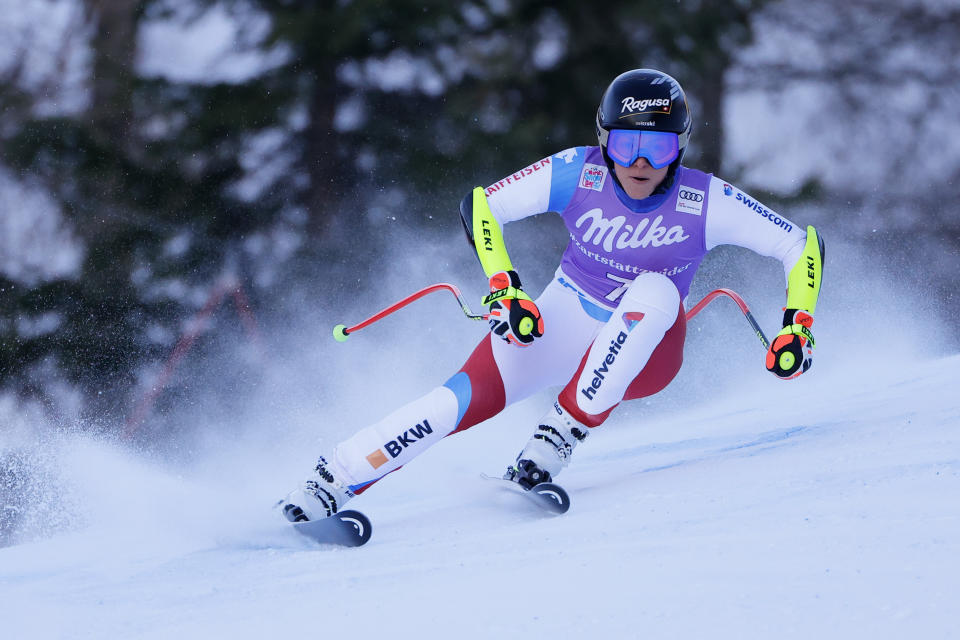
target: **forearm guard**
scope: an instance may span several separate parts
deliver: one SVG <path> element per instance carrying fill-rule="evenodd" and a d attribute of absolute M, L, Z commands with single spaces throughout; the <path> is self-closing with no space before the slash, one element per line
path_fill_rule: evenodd
<path fill-rule="evenodd" d="M 788 275 L 787 297 L 786 306 L 787 310 L 805 310 L 812 315 L 815 311 L 821 286 L 822 274 L 825 253 L 822 239 L 813 226 L 808 226 L 806 242 L 803 253 Z"/>
<path fill-rule="evenodd" d="M 477 187 L 461 201 L 460 208 L 461 220 L 468 238 L 475 250 L 485 273 L 488 278 L 494 274 L 503 271 L 513 271 L 513 267 L 505 246 L 500 226 L 494 217 L 491 211 L 482 187 Z"/>

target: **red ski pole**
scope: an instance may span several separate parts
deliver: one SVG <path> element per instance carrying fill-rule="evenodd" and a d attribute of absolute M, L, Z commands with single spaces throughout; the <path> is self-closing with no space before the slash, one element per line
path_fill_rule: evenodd
<path fill-rule="evenodd" d="M 439 290 L 448 290 L 455 296 L 465 316 L 471 320 L 485 321 L 489 314 L 474 314 L 465 302 L 459 289 L 454 285 L 447 283 L 438 283 L 423 288 L 396 302 L 364 320 L 348 328 L 345 324 L 339 324 L 334 327 L 333 334 L 337 341 L 343 342 L 347 340 L 350 334 L 366 327 L 378 321 L 426 295 Z M 766 350 L 769 346 L 769 342 L 744 301 L 737 293 L 729 289 L 721 289 L 713 290 L 685 314 L 688 322 L 713 300 L 722 295 L 731 298 L 738 306 L 760 340 Z"/>
<path fill-rule="evenodd" d="M 722 288 L 713 291 L 708 294 L 686 313 L 686 320 L 689 321 L 714 299 L 722 295 L 729 297 L 736 303 L 760 340 L 765 350 L 769 348 L 769 341 L 742 298 L 735 292 L 729 289 Z"/>
<path fill-rule="evenodd" d="M 438 290 L 448 290 L 454 294 L 465 316 L 473 320 L 484 321 L 488 318 L 488 314 L 474 314 L 465 302 L 459 289 L 454 285 L 447 283 L 439 283 L 425 287 L 402 299 L 364 320 L 350 327 L 343 324 L 338 324 L 333 331 L 334 338 L 338 341 L 343 342 L 347 340 L 350 334 L 374 323 L 404 307 L 416 300 Z"/>

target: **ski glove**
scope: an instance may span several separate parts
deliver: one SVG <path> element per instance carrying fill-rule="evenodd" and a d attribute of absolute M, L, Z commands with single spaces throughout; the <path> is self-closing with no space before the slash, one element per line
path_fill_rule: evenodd
<path fill-rule="evenodd" d="M 483 304 L 488 305 L 490 310 L 488 320 L 492 334 L 516 346 L 522 347 L 529 346 L 536 339 L 543 336 L 544 324 L 540 312 L 533 300 L 521 288 L 519 277 L 514 270 L 495 272 L 490 278 L 490 294 L 483 299 Z"/>
<path fill-rule="evenodd" d="M 775 375 L 784 380 L 795 378 L 808 370 L 812 363 L 812 350 L 814 346 L 814 340 L 810 328 L 813 322 L 812 314 L 804 310 L 787 308 L 784 315 L 784 326 L 772 342 L 766 356 L 766 368 Z"/>

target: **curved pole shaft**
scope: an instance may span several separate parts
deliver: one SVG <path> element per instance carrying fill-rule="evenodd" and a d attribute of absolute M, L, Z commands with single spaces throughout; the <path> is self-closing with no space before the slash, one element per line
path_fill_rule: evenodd
<path fill-rule="evenodd" d="M 448 290 L 455 296 L 465 316 L 470 319 L 484 321 L 488 318 L 488 314 L 474 314 L 465 302 L 459 289 L 454 285 L 447 283 L 438 283 L 423 288 L 392 304 L 362 321 L 349 327 L 339 324 L 335 330 L 335 335 L 340 339 L 346 339 L 347 335 L 364 328 L 378 321 L 417 300 L 433 292 L 441 290 Z M 722 288 L 713 291 L 708 294 L 686 313 L 687 322 L 695 316 L 707 305 L 719 296 L 726 296 L 733 300 L 744 314 L 765 349 L 769 348 L 769 342 L 767 338 L 742 298 L 735 292 L 729 289 Z"/>
<path fill-rule="evenodd" d="M 708 294 L 686 313 L 687 322 L 696 315 L 707 305 L 719 296 L 726 296 L 733 300 L 738 306 L 760 340 L 765 350 L 769 348 L 769 341 L 742 298 L 735 292 L 729 289 L 721 288 L 713 291 Z"/>
<path fill-rule="evenodd" d="M 488 314 L 474 314 L 465 302 L 459 289 L 454 285 L 447 283 L 438 283 L 423 288 L 396 302 L 357 324 L 342 329 L 344 335 L 360 330 L 376 322 L 415 301 L 433 292 L 440 290 L 449 290 L 456 298 L 465 316 L 470 319 L 484 321 L 488 318 Z"/>

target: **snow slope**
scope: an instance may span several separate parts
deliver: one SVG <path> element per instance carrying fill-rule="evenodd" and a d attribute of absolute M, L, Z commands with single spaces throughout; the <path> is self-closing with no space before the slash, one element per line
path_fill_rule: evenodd
<path fill-rule="evenodd" d="M 281 487 L 276 466 L 251 464 L 259 453 L 246 450 L 242 470 L 236 467 L 243 443 L 197 470 L 176 470 L 90 438 L 66 438 L 57 445 L 78 527 L 45 539 L 0 550 L 0 618 L 3 638 L 265 638 L 305 632 L 318 637 L 479 638 L 505 637 L 948 638 L 957 636 L 956 594 L 960 587 L 960 443 L 959 356 L 872 368 L 858 378 L 825 370 L 801 384 L 808 403 L 800 416 L 770 408 L 796 401 L 796 387 L 778 382 L 720 401 L 643 416 L 643 408 L 624 405 L 623 418 L 591 434 L 561 479 L 572 495 L 573 508 L 561 518 L 539 515 L 518 497 L 478 478 L 481 471 L 497 472 L 527 436 L 529 419 L 502 418 L 444 441 L 352 503 L 375 521 L 373 541 L 359 549 L 316 548 L 275 520 L 268 506 Z"/>

